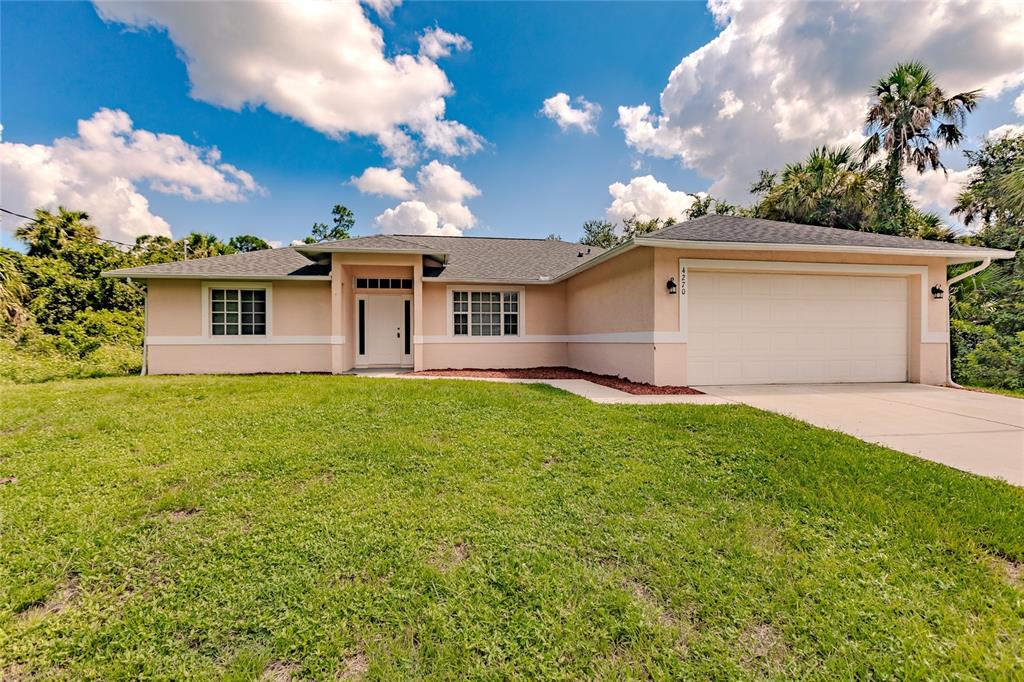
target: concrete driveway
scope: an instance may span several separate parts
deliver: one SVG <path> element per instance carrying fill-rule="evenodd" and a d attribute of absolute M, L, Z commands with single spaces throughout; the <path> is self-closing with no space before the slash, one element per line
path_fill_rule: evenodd
<path fill-rule="evenodd" d="M 1024 399 L 963 390 L 902 383 L 890 384 L 716 386 L 698 388 L 708 394 L 793 417 L 818 426 L 839 431 L 910 454 L 963 470 L 1024 486 Z"/>

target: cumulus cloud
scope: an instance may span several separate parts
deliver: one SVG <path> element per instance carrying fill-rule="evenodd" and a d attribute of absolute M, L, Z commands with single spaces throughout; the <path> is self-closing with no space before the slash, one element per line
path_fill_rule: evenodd
<path fill-rule="evenodd" d="M 360 176 L 351 178 L 351 182 L 363 193 L 402 199 L 410 197 L 415 191 L 414 185 L 405 178 L 400 168 L 387 169 L 378 167 L 368 167 Z"/>
<path fill-rule="evenodd" d="M 469 48 L 467 40 L 436 28 L 424 34 L 420 54 L 389 54 L 380 28 L 370 21 L 359 3 L 304 0 L 300 2 L 96 2 L 102 19 L 139 29 L 154 28 L 166 31 L 186 60 L 193 98 L 238 111 L 244 106 L 263 106 L 337 139 L 349 133 L 374 137 L 393 161 L 405 166 L 416 162 L 419 146 L 448 155 L 469 154 L 481 148 L 483 138 L 462 124 L 445 119 L 445 98 L 453 94 L 453 86 L 434 60 L 452 50 Z M 367 4 L 384 16 L 397 3 L 376 0 Z"/>
<path fill-rule="evenodd" d="M 460 235 L 466 230 L 475 226 L 477 220 L 465 201 L 480 195 L 480 190 L 462 176 L 460 172 L 452 166 L 434 160 L 418 169 L 416 186 L 401 178 L 409 186 L 406 195 L 409 199 L 392 208 L 387 209 L 374 220 L 382 232 L 401 234 L 449 235 Z M 361 177 L 366 177 L 369 171 L 382 169 L 368 169 Z M 361 185 L 357 184 L 361 191 L 365 191 Z"/>
<path fill-rule="evenodd" d="M 600 115 L 602 109 L 598 104 L 590 102 L 581 96 L 571 99 L 569 95 L 563 92 L 559 92 L 553 96 L 544 100 L 540 113 L 556 122 L 562 131 L 567 131 L 574 127 L 585 133 L 596 133 L 596 122 Z"/>
<path fill-rule="evenodd" d="M 929 170 L 921 174 L 914 173 L 907 176 L 907 194 L 917 207 L 925 211 L 938 214 L 945 219 L 949 212 L 956 204 L 958 195 L 974 177 L 976 172 L 976 168 L 969 168 L 964 170 L 956 171 Z M 955 227 L 962 227 L 961 223 L 953 218 L 948 221 Z"/>
<path fill-rule="evenodd" d="M 1024 134 L 1024 124 L 1005 124 L 996 127 L 988 131 L 984 137 L 988 140 L 996 140 L 1003 137 L 1020 135 Z"/>
<path fill-rule="evenodd" d="M 104 237 L 130 242 L 142 234 L 170 235 L 170 227 L 166 220 L 150 211 L 149 200 L 138 191 L 137 185 L 144 183 L 151 191 L 183 197 L 188 200 L 239 201 L 263 190 L 249 173 L 221 160 L 220 152 L 215 148 L 201 148 L 188 144 L 178 136 L 135 129 L 129 114 L 119 110 L 101 109 L 88 119 L 78 120 L 77 137 L 58 138 L 50 145 L 0 142 L 0 170 L 3 176 L 3 199 L 5 205 L 27 211 L 41 206 L 54 207 L 59 204 L 88 212 Z"/>
<path fill-rule="evenodd" d="M 730 200 L 746 200 L 748 188 L 760 168 L 775 168 L 802 157 L 813 147 L 825 143 L 852 142 L 859 139 L 869 88 L 897 62 L 914 57 L 931 66 L 949 93 L 981 87 L 989 98 L 1024 81 L 1024 4 L 954 0 L 942 3 L 786 2 L 742 2 L 738 0 L 715 0 L 707 4 L 723 30 L 713 40 L 686 56 L 673 70 L 661 95 L 658 112 L 647 104 L 618 107 L 618 122 L 629 145 L 640 152 L 663 158 L 675 158 L 713 181 L 710 192 Z"/>
<path fill-rule="evenodd" d="M 1019 116 L 1024 116 L 1024 92 L 1023 90 L 1019 96 L 1014 100 L 1014 110 Z"/>
<path fill-rule="evenodd" d="M 632 178 L 627 185 L 617 181 L 608 187 L 613 200 L 606 212 L 610 220 L 620 222 L 635 215 L 639 219 L 645 221 L 655 218 L 673 218 L 680 221 L 685 219 L 684 214 L 694 203 L 695 197 L 683 191 L 672 190 L 666 183 L 659 181 L 651 175 L 647 175 Z"/>
<path fill-rule="evenodd" d="M 419 54 L 433 60 L 451 55 L 452 50 L 461 51 L 472 49 L 470 41 L 463 36 L 446 31 L 438 27 L 434 27 L 425 31 L 419 38 Z"/>

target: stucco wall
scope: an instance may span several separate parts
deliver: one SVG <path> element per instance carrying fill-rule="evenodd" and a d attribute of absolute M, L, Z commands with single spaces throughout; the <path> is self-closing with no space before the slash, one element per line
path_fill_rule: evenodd
<path fill-rule="evenodd" d="M 919 275 L 904 275 L 908 288 L 908 344 L 907 361 L 909 381 L 938 385 L 945 384 L 947 351 L 946 334 L 948 319 L 948 298 L 934 299 L 927 293 L 933 285 L 939 284 L 946 291 L 946 259 L 888 254 L 850 254 L 823 252 L 795 252 L 728 250 L 723 251 L 675 249 L 659 249 L 654 259 L 654 281 L 662 285 L 670 276 L 677 276 L 679 259 L 751 261 L 751 270 L 756 270 L 759 262 L 825 263 L 846 264 L 912 266 L 927 267 L 927 280 L 923 295 L 921 279 Z M 655 329 L 662 331 L 679 330 L 678 300 L 667 304 L 655 293 Z M 940 343 L 931 338 L 921 338 L 921 298 L 926 295 L 927 331 L 943 339 Z M 669 358 L 658 360 L 657 383 L 672 383 L 663 380 L 675 365 Z M 685 343 L 678 347 L 678 363 L 685 368 Z M 685 369 L 680 378 L 685 382 Z"/>
<path fill-rule="evenodd" d="M 331 298 L 330 282 L 324 281 L 286 282 L 245 282 L 245 286 L 267 286 L 271 292 L 269 313 L 270 335 L 266 337 L 237 337 L 238 344 L 224 337 L 210 337 L 205 327 L 202 280 L 172 280 L 154 279 L 147 284 L 147 371 L 152 374 L 290 372 L 325 372 L 330 370 Z M 303 343 L 292 343 L 301 338 Z"/>

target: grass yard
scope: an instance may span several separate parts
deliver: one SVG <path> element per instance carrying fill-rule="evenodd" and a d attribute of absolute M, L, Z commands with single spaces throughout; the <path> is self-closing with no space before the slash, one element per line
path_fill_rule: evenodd
<path fill-rule="evenodd" d="M 98 379 L 0 387 L 0 502 L 0 678 L 128 679 L 380 677 L 736 678 L 1013 677 L 1024 671 L 1024 491 L 763 412 L 737 406 L 600 406 L 543 386 L 314 376 Z"/>

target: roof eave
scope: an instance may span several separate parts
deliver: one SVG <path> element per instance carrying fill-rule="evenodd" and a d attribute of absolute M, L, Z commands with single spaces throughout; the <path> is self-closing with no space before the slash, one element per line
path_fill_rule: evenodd
<path fill-rule="evenodd" d="M 352 253 L 375 254 L 383 254 L 444 256 L 447 253 L 428 249 L 393 249 L 371 248 L 333 247 L 316 246 L 306 247 L 301 247 L 295 246 L 294 249 L 299 253 L 304 255 L 311 254 L 334 253 Z"/>
<path fill-rule="evenodd" d="M 893 247 L 876 247 L 845 245 L 827 245 L 803 244 L 677 240 L 661 238 L 647 238 L 641 237 L 634 240 L 637 245 L 658 247 L 717 250 L 768 250 L 802 252 L 826 252 L 899 255 L 922 257 L 941 257 L 966 262 L 985 258 L 1004 259 L 1013 258 L 1016 252 L 994 249 L 976 250 L 966 249 L 962 250 L 924 249 Z"/>
<path fill-rule="evenodd" d="M 114 278 L 129 278 L 138 280 L 155 279 L 226 280 L 279 281 L 283 280 L 292 281 L 331 281 L 331 275 L 264 275 L 212 273 L 139 273 L 112 271 L 101 272 L 101 277 Z"/>

